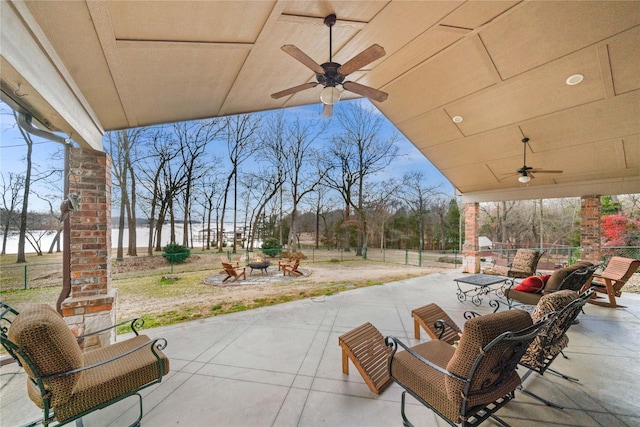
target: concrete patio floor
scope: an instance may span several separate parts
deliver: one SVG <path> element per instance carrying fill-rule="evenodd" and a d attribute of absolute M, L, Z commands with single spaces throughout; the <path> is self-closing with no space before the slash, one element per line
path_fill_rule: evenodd
<path fill-rule="evenodd" d="M 481 307 L 457 300 L 453 279 L 464 275 L 458 269 L 342 293 L 144 331 L 149 337 L 165 337 L 169 343 L 165 351 L 171 362 L 171 372 L 161 383 L 143 391 L 144 426 L 401 426 L 400 407 L 401 388 L 394 383 L 380 395 L 371 393 L 354 366 L 350 365 L 350 376 L 341 373 L 341 352 L 337 342 L 340 335 L 368 321 L 386 335 L 393 335 L 414 346 L 411 310 L 435 301 L 459 324 L 463 324 L 463 312 L 471 309 L 485 314 L 491 311 L 486 296 Z M 624 293 L 618 302 L 628 307 L 623 309 L 606 308 L 587 304 L 578 324 L 569 330 L 570 343 L 565 352 L 569 359 L 557 358 L 553 368 L 579 378 L 581 382 L 573 383 L 551 374 L 533 375 L 525 382 L 526 388 L 565 406 L 564 410 L 553 409 L 521 393 L 497 414 L 513 426 L 551 425 L 564 426 L 640 426 L 640 295 Z M 1 368 L 0 426 L 17 426 L 39 417 L 40 413 L 27 397 L 24 372 L 13 363 Z M 84 418 L 85 427 L 129 425 L 135 418 L 137 401 L 131 398 Z M 417 426 L 443 426 L 447 424 L 409 396 L 407 414 Z M 497 422 L 490 420 L 482 425 L 497 426 Z"/>

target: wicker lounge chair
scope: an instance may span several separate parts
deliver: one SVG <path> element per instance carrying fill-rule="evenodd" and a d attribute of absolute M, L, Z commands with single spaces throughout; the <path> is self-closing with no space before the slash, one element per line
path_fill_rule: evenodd
<path fill-rule="evenodd" d="M 169 361 L 161 350 L 167 345 L 164 339 L 150 340 L 147 336 L 138 334 L 135 328 L 140 318 L 131 322 L 136 337 L 101 348 L 83 353 L 75 337 L 61 316 L 52 308 L 46 304 L 32 305 L 20 313 L 1 302 L 0 335 L 2 345 L 24 369 L 28 377 L 27 388 L 30 399 L 43 410 L 43 419 L 35 422 L 46 426 L 65 424 L 131 396 L 137 395 L 139 403 L 139 417 L 132 425 L 138 425 L 142 416 L 142 398 L 139 391 L 159 382 L 169 371 Z"/>
<path fill-rule="evenodd" d="M 402 392 L 401 413 L 405 427 L 412 425 L 405 415 L 405 396 L 407 391 L 451 425 L 475 426 L 491 417 L 506 425 L 504 421 L 495 416 L 495 412 L 508 403 L 514 396 L 514 390 L 522 383 L 515 369 L 526 349 L 544 325 L 545 321 L 533 325 L 529 314 L 520 310 L 509 310 L 473 318 L 466 322 L 459 344 L 456 348 L 440 340 L 429 341 L 410 348 L 394 337 L 386 337 L 386 343 L 394 350 L 388 362 L 391 378 L 406 390 Z M 400 346 L 406 351 L 397 351 Z"/>
<path fill-rule="evenodd" d="M 531 344 L 519 363 L 528 369 L 521 379 L 523 383 L 534 371 L 541 375 L 548 371 L 569 380 L 578 382 L 578 379 L 554 370 L 550 366 L 559 354 L 564 354 L 562 350 L 569 344 L 569 338 L 566 333 L 595 291 L 591 288 L 579 295 L 575 291 L 569 290 L 560 291 L 542 296 L 531 316 L 534 322 L 538 321 L 549 316 L 549 322 Z M 526 394 L 535 398 L 552 407 L 563 410 L 563 407 L 527 390 L 522 386 L 521 391 Z"/>
<path fill-rule="evenodd" d="M 602 273 L 593 275 L 593 282 L 585 284 L 585 287 L 593 286 L 597 292 L 607 294 L 608 298 L 608 302 L 598 301 L 592 298 L 589 302 L 593 304 L 610 307 L 624 307 L 617 304 L 616 297 L 621 296 L 621 289 L 631 277 L 640 267 L 640 260 L 614 256 L 609 261 L 605 269 Z"/>
<path fill-rule="evenodd" d="M 525 278 L 536 274 L 537 265 L 544 252 L 545 251 L 539 251 L 527 249 L 518 249 L 511 263 L 505 267 L 506 266 L 495 265 L 489 270 L 485 270 L 485 274 L 493 274 L 513 278 Z"/>
<path fill-rule="evenodd" d="M 504 290 L 504 295 L 510 308 L 516 307 L 522 305 L 536 305 L 542 296 L 554 292 L 562 290 L 572 290 L 578 292 L 584 287 L 584 285 L 590 283 L 591 278 L 598 267 L 589 262 L 584 261 L 580 261 L 570 266 L 555 270 L 547 280 L 540 292 L 533 293 L 516 290 L 518 283 L 514 282 Z"/>

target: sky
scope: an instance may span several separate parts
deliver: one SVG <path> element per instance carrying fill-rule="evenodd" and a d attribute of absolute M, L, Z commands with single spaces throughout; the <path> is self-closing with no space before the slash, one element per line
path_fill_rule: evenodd
<path fill-rule="evenodd" d="M 440 186 L 443 193 L 453 196 L 454 192 L 453 186 L 449 182 L 425 157 L 412 143 L 401 134 L 397 130 L 385 117 L 382 131 L 384 136 L 390 136 L 395 132 L 399 137 L 396 144 L 398 148 L 398 158 L 379 175 L 378 179 L 400 178 L 407 172 L 421 171 L 426 176 L 426 185 L 433 186 Z M 11 110 L 6 104 L 0 102 L 0 171 L 5 178 L 9 172 L 24 173 L 25 167 L 26 145 L 16 126 Z M 63 164 L 62 155 L 62 145 L 57 143 L 34 137 L 34 145 L 33 160 L 35 165 L 45 168 L 52 164 L 61 169 Z M 317 119 L 321 114 L 322 108 L 321 104 L 284 109 L 285 118 L 291 120 L 297 117 Z M 381 114 L 367 99 L 349 101 L 342 101 L 334 107 L 336 113 L 341 103 L 350 102 L 356 102 L 376 113 Z M 30 209 L 39 210 L 48 210 L 48 204 L 37 200 L 30 201 Z M 337 120 L 333 119 L 329 131 L 337 127 Z M 219 149 L 224 149 L 223 145 L 218 145 Z M 219 155 L 225 156 L 222 151 Z M 62 188 L 61 181 L 58 186 Z"/>

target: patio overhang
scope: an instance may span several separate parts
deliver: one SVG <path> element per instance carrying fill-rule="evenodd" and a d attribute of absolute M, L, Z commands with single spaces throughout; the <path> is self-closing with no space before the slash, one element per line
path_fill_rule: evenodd
<path fill-rule="evenodd" d="M 445 176 L 467 201 L 575 196 L 640 192 L 640 2 L 608 1 L 550 2 L 527 1 L 370 2 L 280 1 L 228 2 L 13 1 L 2 0 L 2 41 L 0 48 L 3 99 L 25 110 L 50 129 L 67 133 L 83 147 L 100 150 L 103 131 L 319 103 L 319 90 L 312 89 L 275 100 L 270 93 L 315 80 L 312 72 L 279 49 L 283 44 L 294 44 L 320 64 L 328 59 L 328 31 L 322 19 L 332 12 L 339 18 L 333 30 L 334 61 L 343 63 L 375 42 L 385 48 L 386 56 L 349 76 L 350 80 L 389 92 L 388 100 L 374 104 Z M 564 171 L 560 174 L 538 174 L 527 184 L 519 183 L 515 171 L 523 165 L 522 137 L 528 137 L 527 166 Z M 579 85 L 567 85 L 566 79 L 576 73 L 585 77 Z M 344 92 L 345 100 L 356 95 Z"/>

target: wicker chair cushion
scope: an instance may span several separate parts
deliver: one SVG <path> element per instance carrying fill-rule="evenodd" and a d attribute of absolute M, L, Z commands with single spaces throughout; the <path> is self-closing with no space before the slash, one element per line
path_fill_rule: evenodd
<path fill-rule="evenodd" d="M 507 331 L 519 331 L 532 325 L 532 318 L 527 312 L 520 310 L 510 310 L 472 318 L 465 323 L 459 344 L 453 356 L 447 365 L 447 370 L 459 376 L 467 378 L 480 350 L 501 334 Z M 469 394 L 468 407 L 472 407 L 489 403 L 513 391 L 520 383 L 520 379 L 514 369 L 509 375 L 500 382 L 495 383 L 503 369 L 497 369 L 501 364 L 501 358 L 505 350 L 510 346 L 509 342 L 503 341 L 491 349 L 483 358 L 477 368 L 471 383 Z M 447 396 L 459 406 L 462 404 L 462 396 L 465 384 L 460 381 L 446 376 L 445 381 Z"/>
<path fill-rule="evenodd" d="M 55 413 L 57 421 L 62 421 L 110 400 L 124 395 L 144 385 L 154 381 L 160 376 L 156 358 L 147 346 L 128 355 L 109 363 L 84 371 L 71 397 L 65 404 L 55 407 Z M 140 335 L 125 341 L 91 351 L 84 354 L 84 362 L 86 366 L 98 363 L 124 353 L 150 340 L 146 335 Z M 158 350 L 163 362 L 163 376 L 169 372 L 169 360 Z"/>
<path fill-rule="evenodd" d="M 518 249 L 510 266 L 502 266 L 496 265 L 489 271 L 484 272 L 488 274 L 495 274 L 515 278 L 526 278 L 535 274 L 536 268 L 541 254 L 539 251 L 524 249 Z"/>
<path fill-rule="evenodd" d="M 559 323 L 555 323 L 546 333 L 546 339 L 539 335 L 533 341 L 521 359 L 521 363 L 527 367 L 536 368 L 541 368 L 545 365 L 545 361 L 558 355 L 569 343 L 569 338 L 559 327 Z M 536 322 L 540 320 L 550 313 L 555 311 L 559 311 L 578 298 L 578 294 L 574 291 L 568 290 L 562 290 L 551 294 L 542 296 L 531 316 L 533 321 Z"/>
<path fill-rule="evenodd" d="M 540 256 L 540 252 L 531 250 L 518 249 L 512 263 L 512 270 L 521 271 L 529 271 L 533 273 L 535 272 L 535 267 L 537 266 L 537 262 Z"/>
<path fill-rule="evenodd" d="M 459 422 L 460 412 L 460 404 L 450 400 L 446 392 L 445 381 L 445 375 L 437 371 L 413 357 L 407 351 L 399 351 L 394 357 L 394 361 L 392 365 L 392 374 L 399 381 L 404 384 L 416 394 L 444 416 L 455 423 Z M 412 347 L 412 350 L 421 356 L 444 369 L 455 352 L 455 348 L 443 341 L 433 340 Z"/>
<path fill-rule="evenodd" d="M 61 316 L 50 306 L 43 304 L 29 306 L 16 317 L 9 329 L 8 338 L 19 346 L 28 355 L 41 376 L 77 369 L 83 367 L 83 357 L 80 349 L 73 334 Z M 51 405 L 55 407 L 68 401 L 80 376 L 80 373 L 57 378 L 44 380 L 45 388 L 51 392 Z M 42 409 L 42 401 L 38 389 L 27 379 L 29 394 L 30 398 Z M 31 379 L 35 377 L 28 364 L 20 360 L 27 374 Z"/>
<path fill-rule="evenodd" d="M 551 292 L 557 290 L 565 278 L 575 270 L 594 265 L 588 262 L 580 261 L 570 266 L 559 269 L 553 272 L 547 282 L 544 288 L 543 292 Z"/>

